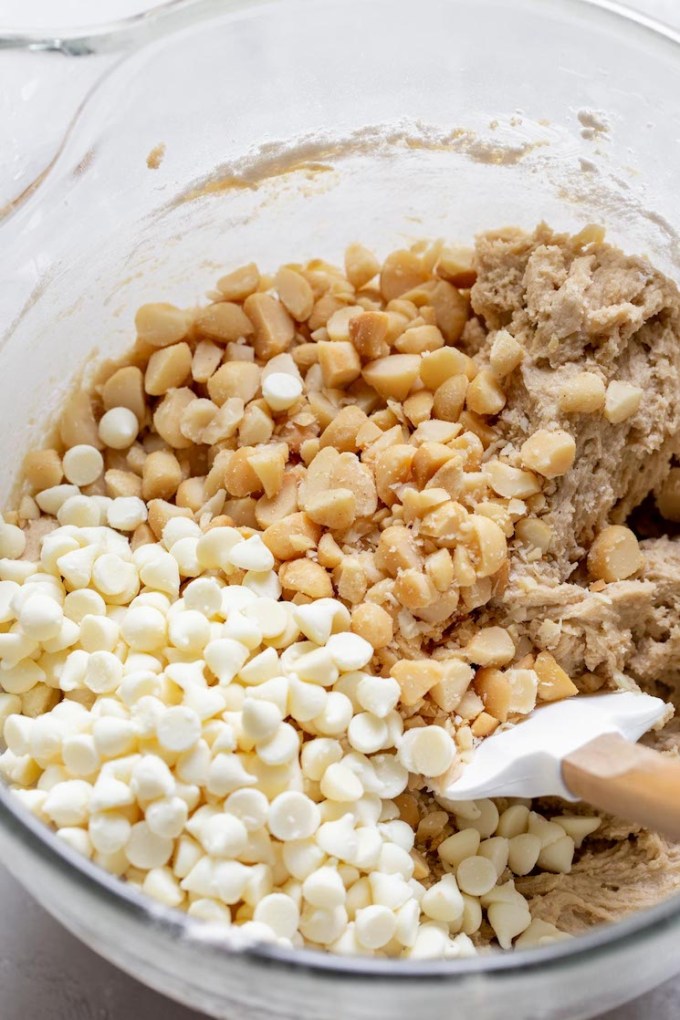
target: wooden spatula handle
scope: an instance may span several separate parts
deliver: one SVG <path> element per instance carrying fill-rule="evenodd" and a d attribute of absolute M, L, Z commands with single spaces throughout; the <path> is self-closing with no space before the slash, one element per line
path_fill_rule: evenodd
<path fill-rule="evenodd" d="M 639 823 L 676 841 L 680 840 L 680 759 L 673 759 L 641 745 L 632 743 L 617 735 L 606 734 L 580 747 L 563 761 L 562 774 L 565 784 L 574 795 L 600 809 L 628 820 Z"/>

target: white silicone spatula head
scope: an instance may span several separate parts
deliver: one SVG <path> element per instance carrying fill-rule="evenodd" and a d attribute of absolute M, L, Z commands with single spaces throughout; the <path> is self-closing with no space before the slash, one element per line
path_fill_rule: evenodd
<path fill-rule="evenodd" d="M 527 718 L 508 729 L 487 738 L 475 752 L 472 761 L 466 766 L 462 776 L 441 792 L 446 799 L 463 800 L 497 796 L 532 797 L 554 795 L 573 800 L 577 799 L 563 780 L 562 761 L 583 746 L 607 734 L 619 735 L 629 741 L 636 741 L 668 713 L 668 706 L 660 699 L 642 693 L 626 692 L 614 692 L 592 696 L 580 696 L 540 707 Z"/>

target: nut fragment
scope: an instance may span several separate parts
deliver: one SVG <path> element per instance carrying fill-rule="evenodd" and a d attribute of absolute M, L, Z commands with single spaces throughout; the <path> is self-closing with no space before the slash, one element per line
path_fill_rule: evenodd
<path fill-rule="evenodd" d="M 173 388 L 180 387 L 186 380 L 190 373 L 192 361 L 192 353 L 188 343 L 183 342 L 168 346 L 154 352 L 149 359 L 144 379 L 144 387 L 146 392 L 153 396 L 163 395 Z"/>
<path fill-rule="evenodd" d="M 245 312 L 255 328 L 254 348 L 257 357 L 265 361 L 287 350 L 295 336 L 294 322 L 280 301 L 268 294 L 254 293 L 247 298 L 244 303 Z"/>
<path fill-rule="evenodd" d="M 154 347 L 163 347 L 182 341 L 187 334 L 190 324 L 190 315 L 186 312 L 166 303 L 145 304 L 139 308 L 135 316 L 135 325 L 138 338 L 144 342 Z"/>
<path fill-rule="evenodd" d="M 351 616 L 351 623 L 352 631 L 367 640 L 377 650 L 388 646 L 393 638 L 393 622 L 391 616 L 380 606 L 368 602 L 354 607 Z"/>
<path fill-rule="evenodd" d="M 443 668 L 437 661 L 428 659 L 420 659 L 416 660 L 400 660 L 391 667 L 390 674 L 399 683 L 401 690 L 401 700 L 404 705 L 409 706 L 416 704 L 443 678 Z"/>
<path fill-rule="evenodd" d="M 61 482 L 63 477 L 62 462 L 56 450 L 50 449 L 31 451 L 24 458 L 23 469 L 24 475 L 34 493 L 56 486 Z"/>
<path fill-rule="evenodd" d="M 266 409 L 251 402 L 245 409 L 243 419 L 238 428 L 239 440 L 242 445 L 254 445 L 267 442 L 271 438 L 274 428 L 272 417 Z"/>
<path fill-rule="evenodd" d="M 332 314 L 326 323 L 326 330 L 329 340 L 346 342 L 350 340 L 350 329 L 352 320 L 357 317 L 363 314 L 362 306 L 345 306 Z"/>
<path fill-rule="evenodd" d="M 403 409 L 406 416 L 413 426 L 417 426 L 430 418 L 433 408 L 434 399 L 433 394 L 424 389 L 406 398 L 403 405 Z"/>
<path fill-rule="evenodd" d="M 493 521 L 478 513 L 471 514 L 465 526 L 466 532 L 470 534 L 472 541 L 467 547 L 472 554 L 477 577 L 481 578 L 488 577 L 496 573 L 503 565 L 507 558 L 507 540 L 501 528 Z"/>
<path fill-rule="evenodd" d="M 193 515 L 190 509 L 185 507 L 178 507 L 166 501 L 158 499 L 154 499 L 148 502 L 148 523 L 156 538 L 156 540 L 160 540 L 164 529 L 168 521 L 175 517 L 181 517 L 192 518 Z"/>
<path fill-rule="evenodd" d="M 347 488 L 354 494 L 356 501 L 356 512 L 358 517 L 369 517 L 377 511 L 377 497 L 375 481 L 369 468 L 361 462 L 355 454 L 349 453 L 342 453 L 336 458 L 329 481 L 334 488 Z M 328 452 L 327 448 L 319 454 Z"/>
<path fill-rule="evenodd" d="M 83 391 L 76 391 L 70 395 L 63 408 L 59 423 L 59 436 L 63 445 L 67 448 L 83 444 L 93 446 L 101 450 L 102 442 L 100 430 L 95 419 L 91 401 L 89 395 Z M 114 413 L 118 416 L 118 409 L 112 409 Z M 109 441 L 106 445 L 112 445 Z"/>
<path fill-rule="evenodd" d="M 454 581 L 454 575 L 452 558 L 450 552 L 445 549 L 440 549 L 427 557 L 425 563 L 425 570 L 438 592 L 446 592 Z"/>
<path fill-rule="evenodd" d="M 241 302 L 258 288 L 260 281 L 260 274 L 257 266 L 253 263 L 249 263 L 218 279 L 217 286 L 226 301 Z"/>
<path fill-rule="evenodd" d="M 559 408 L 565 413 L 582 413 L 587 414 L 601 411 L 605 403 L 605 384 L 599 376 L 591 372 L 580 372 L 573 376 L 564 383 L 559 396 Z"/>
<path fill-rule="evenodd" d="M 283 561 L 292 560 L 303 555 L 309 550 L 314 548 L 320 537 L 321 529 L 303 512 L 297 512 L 287 517 L 282 519 L 267 527 L 262 536 L 263 541 L 277 559 Z"/>
<path fill-rule="evenodd" d="M 479 415 L 497 415 L 506 404 L 506 396 L 493 372 L 486 370 L 481 370 L 469 384 L 467 390 L 466 401 L 468 408 Z"/>
<path fill-rule="evenodd" d="M 241 447 L 231 456 L 224 472 L 224 483 L 228 494 L 240 498 L 262 492 L 264 487 L 261 479 L 251 463 L 251 458 L 258 452 L 252 447 Z"/>
<path fill-rule="evenodd" d="M 499 330 L 496 334 L 490 350 L 490 367 L 499 378 L 503 378 L 513 372 L 520 364 L 524 356 L 524 349 L 507 330 Z"/>
<path fill-rule="evenodd" d="M 184 436 L 181 430 L 181 422 L 184 411 L 193 401 L 197 399 L 191 389 L 184 387 L 169 391 L 157 407 L 153 417 L 154 429 L 168 445 L 176 449 L 187 449 L 192 445 L 192 441 Z"/>
<path fill-rule="evenodd" d="M 547 552 L 551 545 L 553 534 L 552 528 L 544 521 L 534 518 L 527 518 L 516 523 L 515 528 L 515 535 L 520 541 L 543 554 Z"/>
<path fill-rule="evenodd" d="M 492 626 L 480 630 L 474 635 L 465 648 L 465 654 L 471 662 L 483 666 L 501 666 L 511 662 L 515 655 L 515 645 L 508 631 L 502 627 Z"/>
<path fill-rule="evenodd" d="M 198 511 L 203 505 L 205 501 L 205 478 L 193 477 L 182 481 L 179 486 L 175 497 L 176 505 L 190 508 L 194 512 Z"/>
<path fill-rule="evenodd" d="M 333 579 L 339 597 L 352 605 L 362 602 L 367 592 L 368 584 L 366 574 L 361 563 L 357 557 L 345 555 L 334 570 Z"/>
<path fill-rule="evenodd" d="M 313 497 L 306 503 L 305 509 L 308 516 L 316 523 L 332 530 L 345 530 L 353 524 L 356 516 L 356 499 L 354 494 L 351 490 L 343 488 L 334 488 Z"/>
<path fill-rule="evenodd" d="M 420 446 L 414 455 L 412 464 L 413 470 L 413 476 L 418 485 L 422 487 L 428 483 L 444 464 L 453 459 L 457 459 L 453 450 L 443 443 L 426 441 Z"/>
<path fill-rule="evenodd" d="M 291 267 L 284 266 L 280 268 L 275 278 L 275 284 L 280 300 L 290 314 L 299 322 L 305 322 L 311 314 L 314 304 L 314 294 L 310 285 L 303 275 Z"/>
<path fill-rule="evenodd" d="M 220 408 L 210 418 L 200 433 L 200 442 L 209 445 L 217 444 L 234 436 L 244 417 L 244 400 L 239 397 L 228 397 Z M 197 401 L 188 410 L 190 414 L 194 405 L 203 402 Z"/>
<path fill-rule="evenodd" d="M 535 707 L 538 687 L 538 677 L 533 669 L 514 668 L 506 671 L 504 675 L 510 689 L 510 695 L 508 709 L 510 713 L 528 714 Z"/>
<path fill-rule="evenodd" d="M 432 604 L 437 598 L 437 591 L 432 581 L 420 570 L 411 568 L 399 572 L 394 583 L 394 594 L 399 603 L 413 612 L 424 609 Z"/>
<path fill-rule="evenodd" d="M 439 349 L 444 346 L 444 338 L 440 330 L 435 325 L 419 325 L 407 328 L 395 342 L 395 347 L 400 353 L 419 354 Z"/>
<path fill-rule="evenodd" d="M 420 363 L 420 355 L 399 354 L 377 359 L 365 365 L 362 374 L 365 381 L 377 391 L 383 398 L 389 398 L 402 402 L 406 399 L 419 373 Z"/>
<path fill-rule="evenodd" d="M 357 352 L 364 361 L 372 361 L 387 356 L 389 352 L 389 345 L 387 341 L 389 318 L 385 312 L 367 311 L 352 318 L 349 324 L 349 337 Z"/>
<path fill-rule="evenodd" d="M 375 462 L 375 477 L 377 493 L 379 497 L 385 505 L 392 506 L 397 500 L 395 489 L 409 478 L 412 464 L 416 452 L 413 446 L 406 444 L 397 444 L 380 452 Z"/>
<path fill-rule="evenodd" d="M 250 336 L 253 332 L 254 327 L 248 316 L 240 305 L 232 302 L 224 301 L 207 306 L 197 314 L 195 322 L 196 329 L 203 335 L 225 344 L 243 337 Z"/>
<path fill-rule="evenodd" d="M 428 280 L 429 274 L 423 266 L 421 259 L 413 252 L 406 250 L 399 250 L 391 253 L 384 261 L 380 275 L 380 288 L 385 301 L 390 301 L 397 298 Z"/>
<path fill-rule="evenodd" d="M 485 464 L 483 470 L 489 479 L 491 486 L 496 493 L 508 499 L 512 498 L 525 499 L 541 491 L 541 483 L 534 473 L 513 467 L 499 460 L 491 460 Z"/>
<path fill-rule="evenodd" d="M 260 388 L 261 370 L 256 364 L 242 361 L 224 363 L 208 381 L 207 386 L 210 399 L 220 407 L 231 397 L 237 397 L 247 404 L 256 394 Z"/>
<path fill-rule="evenodd" d="M 170 451 L 154 451 L 147 456 L 144 462 L 142 474 L 142 496 L 147 501 L 155 499 L 168 500 L 172 498 L 182 480 L 182 470 L 176 456 Z"/>
<path fill-rule="evenodd" d="M 436 282 L 429 282 L 420 289 L 426 294 L 428 303 L 433 307 L 435 314 L 435 322 L 443 334 L 448 344 L 456 344 L 461 337 L 469 316 L 469 298 L 450 283 L 443 279 Z"/>
<path fill-rule="evenodd" d="M 511 689 L 506 675 L 497 669 L 489 667 L 485 667 L 478 670 L 474 679 L 474 689 L 481 698 L 484 704 L 486 712 L 502 723 L 506 721 L 510 709 Z"/>
<path fill-rule="evenodd" d="M 578 694 L 578 689 L 566 672 L 561 668 L 553 656 L 548 652 L 543 651 L 537 655 L 533 667 L 538 677 L 538 698 L 543 701 L 556 701 Z"/>
<path fill-rule="evenodd" d="M 370 250 L 358 243 L 348 245 L 345 254 L 345 267 L 346 275 L 353 287 L 360 289 L 370 282 L 380 270 L 380 263 Z"/>
<path fill-rule="evenodd" d="M 140 497 L 142 494 L 142 480 L 132 472 L 115 469 L 111 469 L 105 472 L 104 478 L 106 491 L 106 495 L 113 497 Z"/>
<path fill-rule="evenodd" d="M 458 374 L 449 377 L 437 388 L 434 394 L 433 410 L 436 417 L 444 421 L 457 422 L 464 406 L 469 384 L 466 375 Z"/>
<path fill-rule="evenodd" d="M 396 525 L 387 528 L 382 532 L 375 553 L 375 562 L 377 567 L 395 577 L 399 571 L 410 569 L 418 570 L 421 565 L 421 557 L 410 529 Z"/>
<path fill-rule="evenodd" d="M 437 683 L 432 687 L 429 693 L 433 701 L 446 713 L 450 714 L 457 710 L 470 685 L 474 675 L 471 667 L 461 660 L 452 659 L 444 662 L 439 662 L 438 666 L 441 676 Z"/>
<path fill-rule="evenodd" d="M 318 544 L 317 555 L 318 562 L 323 566 L 329 569 L 333 569 L 337 567 L 342 563 L 344 556 L 342 550 L 330 533 L 327 532 L 321 536 Z"/>
<path fill-rule="evenodd" d="M 121 367 L 110 376 L 102 388 L 101 396 L 104 409 L 109 410 L 116 407 L 126 407 L 134 413 L 140 422 L 144 420 L 146 413 L 146 404 L 144 392 L 144 377 L 140 368 L 131 365 Z"/>
<path fill-rule="evenodd" d="M 248 462 L 262 484 L 266 497 L 270 499 L 277 495 L 283 485 L 284 472 L 288 456 L 288 447 L 282 443 L 276 443 L 257 449 L 249 455 Z M 232 458 L 231 464 L 235 463 Z"/>
<path fill-rule="evenodd" d="M 615 525 L 606 528 L 598 534 L 592 545 L 587 559 L 588 569 L 591 576 L 609 583 L 630 577 L 642 568 L 644 560 L 636 535 L 625 526 Z"/>
<path fill-rule="evenodd" d="M 576 449 L 573 437 L 563 430 L 550 431 L 545 429 L 538 430 L 523 443 L 521 449 L 521 456 L 524 466 L 548 478 L 554 478 L 565 474 L 572 466 L 574 462 Z"/>
<path fill-rule="evenodd" d="M 200 383 L 206 383 L 217 369 L 222 359 L 224 352 L 222 348 L 208 340 L 202 340 L 197 344 L 193 354 L 191 371 L 193 380 Z"/>
<path fill-rule="evenodd" d="M 341 452 L 356 452 L 358 448 L 357 441 L 357 434 L 367 420 L 367 416 L 361 409 L 354 405 L 349 405 L 340 411 L 324 430 L 320 437 L 320 448 L 331 447 Z"/>
<path fill-rule="evenodd" d="M 318 345 L 318 356 L 325 387 L 333 388 L 342 388 L 357 379 L 361 373 L 361 362 L 355 347 L 348 341 L 321 341 Z"/>
<path fill-rule="evenodd" d="M 641 403 L 643 390 L 639 387 L 622 381 L 613 381 L 608 384 L 605 398 L 604 413 L 607 420 L 613 424 L 618 424 L 626 420 L 636 413 Z"/>
<path fill-rule="evenodd" d="M 317 563 L 307 558 L 300 558 L 283 563 L 278 574 L 283 589 L 302 594 L 317 599 L 333 596 L 333 586 L 329 575 L 324 568 Z"/>
<path fill-rule="evenodd" d="M 424 355 L 420 364 L 420 377 L 425 386 L 434 392 L 443 383 L 452 376 L 459 375 L 464 375 L 469 379 L 474 377 L 475 371 L 474 363 L 467 355 L 452 347 L 444 347 Z"/>
<path fill-rule="evenodd" d="M 473 249 L 459 246 L 450 246 L 442 249 L 436 266 L 436 271 L 439 276 L 460 288 L 469 288 L 473 286 L 477 275 L 474 266 L 474 254 Z"/>
<path fill-rule="evenodd" d="M 483 738 L 492 734 L 497 728 L 500 721 L 486 711 L 482 711 L 472 723 L 471 728 L 473 736 L 479 738 Z"/>
<path fill-rule="evenodd" d="M 465 483 L 464 463 L 462 457 L 453 452 L 452 456 L 434 474 L 427 483 L 428 487 L 432 487 L 445 490 L 452 499 L 457 499 L 460 495 Z"/>
<path fill-rule="evenodd" d="M 298 509 L 297 500 L 297 482 L 294 474 L 284 472 L 283 480 L 279 491 L 271 498 L 264 496 L 258 500 L 255 512 L 257 522 L 260 528 L 264 530 L 268 528 L 273 524 L 295 513 Z"/>

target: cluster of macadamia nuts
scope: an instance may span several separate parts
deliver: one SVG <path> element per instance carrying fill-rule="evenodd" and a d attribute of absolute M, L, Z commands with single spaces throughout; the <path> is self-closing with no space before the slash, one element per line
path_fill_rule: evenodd
<path fill-rule="evenodd" d="M 514 881 L 535 869 L 569 872 L 574 852 L 600 821 L 579 816 L 543 817 L 524 802 L 454 804 L 441 798 L 480 740 L 544 702 L 576 695 L 577 687 L 549 652 L 519 656 L 511 631 L 497 626 L 473 629 L 463 648 L 436 647 L 453 620 L 464 620 L 504 590 L 513 554 L 532 560 L 548 554 L 552 538 L 542 486 L 570 470 L 575 458 L 574 438 L 564 429 L 539 430 L 513 453 L 495 425 L 506 402 L 504 383 L 521 364 L 524 349 L 505 329 L 496 332 L 487 367 L 481 367 L 457 345 L 473 327 L 468 291 L 475 278 L 470 251 L 436 244 L 394 252 L 381 264 L 360 244 L 347 249 L 344 272 L 321 261 L 285 266 L 271 279 L 249 264 L 220 279 L 207 307 L 186 311 L 167 304 L 144 305 L 136 315 L 137 342 L 124 363 L 104 369 L 90 391 L 71 395 L 52 444 L 26 456 L 23 495 L 0 525 L 0 707 L 5 745 L 0 770 L 27 807 L 82 853 L 169 906 L 288 944 L 419 958 L 467 955 L 493 938 L 504 948 L 545 943 L 565 935 L 532 915 Z M 596 538 L 587 563 L 596 584 L 628 576 L 641 566 L 637 539 L 627 528 L 611 527 Z M 618 422 L 637 408 L 632 387 L 582 379 L 560 396 L 564 412 L 601 413 Z"/>

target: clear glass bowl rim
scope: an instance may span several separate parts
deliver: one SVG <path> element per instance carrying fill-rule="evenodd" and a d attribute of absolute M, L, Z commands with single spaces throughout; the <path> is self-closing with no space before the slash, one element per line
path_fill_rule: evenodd
<path fill-rule="evenodd" d="M 289 949 L 265 943 L 234 947 L 216 938 L 200 937 L 201 955 L 209 955 L 217 962 L 226 955 L 241 956 L 264 965 L 269 971 L 312 972 L 332 978 L 358 980 L 387 978 L 391 981 L 426 982 L 433 979 L 453 982 L 470 974 L 492 979 L 510 972 L 517 977 L 537 971 L 544 975 L 551 968 L 577 967 L 583 959 L 590 963 L 643 942 L 646 936 L 680 931 L 680 893 L 654 907 L 636 913 L 615 924 L 598 926 L 592 932 L 542 948 L 489 953 L 458 960 L 415 961 L 357 956 L 345 957 L 307 949 Z M 181 911 L 153 901 L 73 850 L 17 801 L 4 783 L 0 783 L 0 824 L 12 842 L 23 845 L 32 857 L 38 857 L 67 884 L 77 882 L 128 922 L 161 930 L 170 940 L 190 940 L 200 924 Z M 281 3 L 285 0 L 170 0 L 156 7 L 113 22 L 69 28 L 7 32 L 0 27 L 0 48 L 36 51 L 58 50 L 78 57 L 104 51 L 128 51 L 131 58 L 140 48 L 166 37 L 187 25 L 236 12 Z M 552 10 L 560 10 L 566 16 L 582 7 L 592 7 L 613 23 L 648 32 L 658 46 L 672 44 L 675 58 L 680 65 L 680 32 L 647 15 L 610 0 L 551 0 Z M 72 134 L 88 106 L 88 102 L 112 72 L 118 74 L 127 62 L 124 55 L 89 91 L 66 132 L 64 142 Z M 39 186 L 30 195 L 31 201 L 39 201 Z M 56 169 L 59 152 L 46 172 Z"/>

